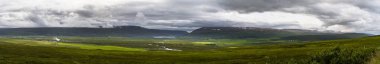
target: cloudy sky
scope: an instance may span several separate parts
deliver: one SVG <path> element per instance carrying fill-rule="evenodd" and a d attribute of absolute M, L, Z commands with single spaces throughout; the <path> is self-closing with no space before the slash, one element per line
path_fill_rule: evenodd
<path fill-rule="evenodd" d="M 289 29 L 297 29 L 320 30 L 322 31 L 329 30 L 344 32 L 358 32 L 365 33 L 380 34 L 380 0 L 0 0 L 0 28 L 40 27 L 85 27 L 110 26 L 132 25 L 141 26 L 158 29 L 183 30 L 191 30 L 200 27 L 259 27 L 266 28 Z"/>

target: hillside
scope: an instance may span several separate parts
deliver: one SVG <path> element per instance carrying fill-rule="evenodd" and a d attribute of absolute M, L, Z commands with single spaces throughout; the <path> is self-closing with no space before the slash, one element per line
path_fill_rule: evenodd
<path fill-rule="evenodd" d="M 317 35 L 303 35 L 293 36 L 281 37 L 281 39 L 286 40 L 292 40 L 307 41 L 314 41 L 325 40 L 329 40 L 342 39 L 346 39 L 357 38 L 370 36 L 368 34 L 356 33 L 345 33 L 343 34 L 333 34 Z"/>
<path fill-rule="evenodd" d="M 298 37 L 306 38 L 302 40 L 304 40 L 316 38 L 318 38 L 322 40 L 344 39 L 351 38 L 357 38 L 362 37 L 369 36 L 368 34 L 354 33 L 340 33 L 322 32 L 309 30 L 293 29 L 276 29 L 264 28 L 246 27 L 204 27 L 193 31 L 191 34 L 193 36 L 203 37 L 218 38 L 273 38 L 290 39 L 294 37 L 300 38 Z M 323 39 L 321 39 L 325 37 L 329 37 L 330 38 Z M 331 38 L 330 37 L 330 36 L 335 36 Z M 304 37 L 304 36 L 308 36 L 309 37 Z M 319 39 L 314 39 L 317 40 Z"/>
<path fill-rule="evenodd" d="M 118 27 L 110 28 L 88 28 L 70 27 L 50 27 L 32 28 L 1 28 L 0 31 L 0 35 L 3 36 L 95 36 L 106 37 L 110 36 L 127 37 L 144 37 L 163 36 L 176 36 L 185 35 L 188 33 L 184 31 L 167 30 L 149 29 L 137 26 L 116 26 Z"/>

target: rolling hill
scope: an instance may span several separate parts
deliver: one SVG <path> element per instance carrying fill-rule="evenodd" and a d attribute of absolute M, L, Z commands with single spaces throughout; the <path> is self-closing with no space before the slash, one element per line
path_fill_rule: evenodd
<path fill-rule="evenodd" d="M 246 38 L 276 38 L 294 40 L 291 38 L 297 38 L 297 40 L 311 40 L 315 38 L 317 38 L 314 40 L 328 40 L 339 39 L 356 38 L 369 36 L 368 34 L 356 33 L 343 33 L 323 32 L 310 30 L 292 29 L 275 29 L 265 28 L 245 27 L 203 27 L 191 32 L 192 37 L 193 36 L 201 37 L 218 38 L 233 38 L 237 39 Z M 298 38 L 302 38 L 303 39 L 298 39 Z"/>
<path fill-rule="evenodd" d="M 83 36 L 106 37 L 110 36 L 121 37 L 144 37 L 163 36 L 178 36 L 185 35 L 188 33 L 184 31 L 167 30 L 149 29 L 137 26 L 116 26 L 118 27 L 110 28 L 90 28 L 70 27 L 51 27 L 31 28 L 1 28 L 0 31 L 0 36 Z"/>

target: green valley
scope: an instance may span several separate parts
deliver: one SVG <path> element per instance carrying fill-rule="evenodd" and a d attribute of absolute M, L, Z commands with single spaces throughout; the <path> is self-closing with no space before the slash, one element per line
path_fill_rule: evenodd
<path fill-rule="evenodd" d="M 78 64 L 195 64 L 270 64 L 379 64 L 379 57 L 377 52 L 380 51 L 380 37 L 373 36 L 375 37 L 368 37 L 353 39 L 318 41 L 292 43 L 291 41 L 285 41 L 288 43 L 276 43 L 268 45 L 254 44 L 246 45 L 250 42 L 254 42 L 254 40 L 231 40 L 225 39 L 203 40 L 175 39 L 126 38 L 120 37 L 62 37 L 63 42 L 58 42 L 58 45 L 54 45 L 55 41 L 49 41 L 49 37 L 41 37 L 5 38 L 0 38 L 0 63 L 3 64 Z M 169 50 L 166 48 L 175 49 L 177 50 Z"/>

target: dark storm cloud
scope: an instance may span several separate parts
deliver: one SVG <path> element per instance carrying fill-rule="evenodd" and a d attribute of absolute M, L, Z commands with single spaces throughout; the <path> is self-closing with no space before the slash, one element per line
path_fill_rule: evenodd
<path fill-rule="evenodd" d="M 261 12 L 270 11 L 279 10 L 279 9 L 291 7 L 296 6 L 302 6 L 315 3 L 318 3 L 314 1 L 316 0 L 221 0 L 219 2 L 221 6 L 228 10 L 236 10 L 240 12 Z"/>
<path fill-rule="evenodd" d="M 317 28 L 320 30 L 328 30 L 347 31 L 362 32 L 380 30 L 380 29 L 372 29 L 375 27 L 380 27 L 375 24 L 380 24 L 378 17 L 380 17 L 380 2 L 376 0 L 92 0 L 91 2 L 87 0 L 36 0 L 32 1 L 26 0 L 0 0 L 0 22 L 2 23 L 0 27 L 82 27 L 95 27 L 100 25 L 104 26 L 125 25 L 134 25 L 168 29 L 183 29 L 188 30 L 188 27 L 227 27 L 231 26 L 238 27 L 253 27 L 276 28 L 291 28 L 308 29 Z M 8 4 L 13 3 L 24 4 L 20 5 Z M 137 13 L 144 17 L 136 17 Z M 51 3 L 60 3 L 58 4 L 53 4 Z"/>
<path fill-rule="evenodd" d="M 80 10 L 78 11 L 76 11 L 76 13 L 83 17 L 85 17 L 90 18 L 94 16 L 94 13 L 90 11 Z"/>
<path fill-rule="evenodd" d="M 221 6 L 227 10 L 234 11 L 238 11 L 244 13 L 259 12 L 274 11 L 278 11 L 294 13 L 302 13 L 309 14 L 317 16 L 326 23 L 325 26 L 341 25 L 348 26 L 352 25 L 353 22 L 356 22 L 361 20 L 364 18 L 356 18 L 359 17 L 363 17 L 363 16 L 359 14 L 365 14 L 368 12 L 369 14 L 373 13 L 374 14 L 378 14 L 379 9 L 375 6 L 380 6 L 377 4 L 370 3 L 376 0 L 359 0 L 361 1 L 355 0 L 221 0 L 220 2 Z M 345 17 L 345 15 L 354 15 L 351 17 Z M 288 8 L 293 8 L 296 10 L 287 10 L 285 9 L 290 9 Z M 304 8 L 302 9 L 296 9 L 297 7 L 300 8 Z M 351 9 L 346 9 L 349 8 Z"/>
<path fill-rule="evenodd" d="M 214 2 L 214 0 L 169 0 L 169 2 L 167 2 L 164 4 L 146 3 L 142 2 L 136 2 L 128 3 L 121 5 L 116 5 L 115 7 L 111 7 L 111 11 L 113 11 L 113 14 L 119 16 L 133 19 L 136 13 L 140 12 L 145 14 L 146 17 L 153 20 L 177 20 L 192 19 L 197 18 L 202 14 L 205 12 L 215 12 L 218 10 L 213 9 L 214 7 L 213 6 L 215 5 L 211 5 L 210 2 Z M 197 8 L 202 6 L 208 6 L 213 7 L 211 8 Z M 148 6 L 143 6 L 145 5 L 150 5 Z"/>

